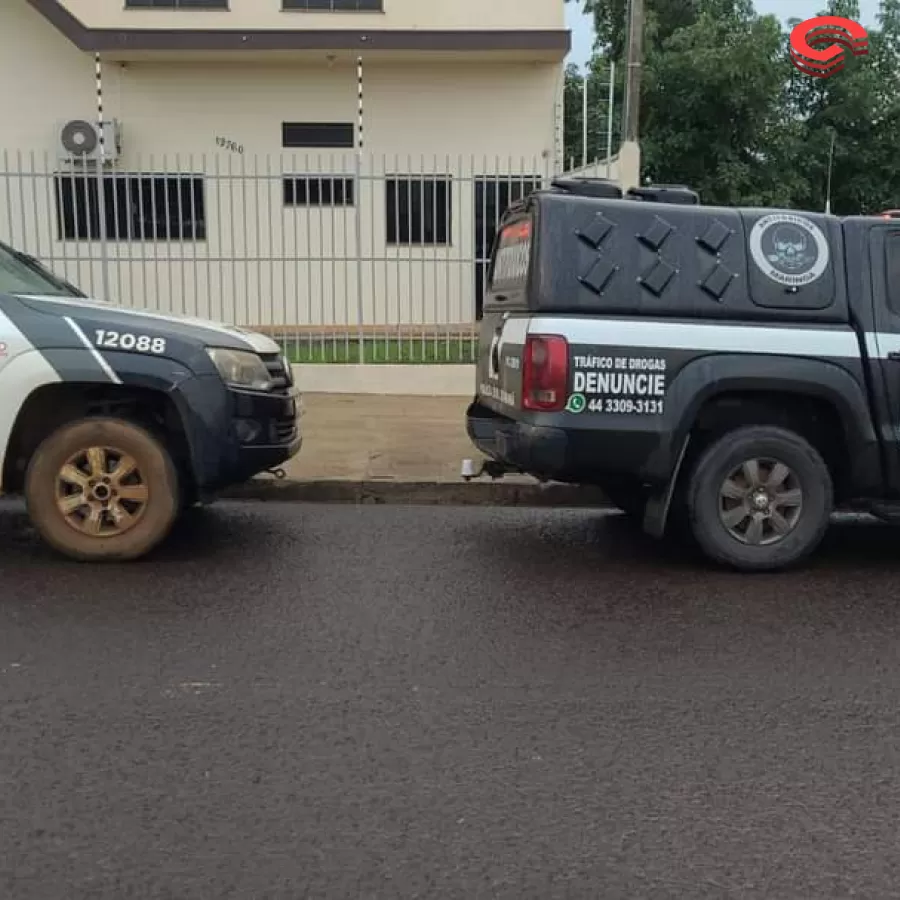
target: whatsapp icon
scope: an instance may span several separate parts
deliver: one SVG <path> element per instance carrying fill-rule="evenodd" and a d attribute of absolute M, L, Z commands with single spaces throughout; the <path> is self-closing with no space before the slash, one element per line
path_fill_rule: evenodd
<path fill-rule="evenodd" d="M 565 408 L 567 412 L 578 414 L 583 412 L 585 410 L 587 403 L 584 395 L 579 393 L 570 396 Z"/>

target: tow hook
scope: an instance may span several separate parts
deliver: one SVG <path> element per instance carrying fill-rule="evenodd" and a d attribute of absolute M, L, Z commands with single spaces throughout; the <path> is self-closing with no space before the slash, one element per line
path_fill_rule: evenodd
<path fill-rule="evenodd" d="M 486 476 L 496 480 L 504 477 L 507 471 L 506 467 L 502 463 L 490 459 L 482 461 L 481 466 L 477 468 L 475 460 L 470 459 L 464 459 L 462 463 L 461 472 L 461 476 L 466 482 Z"/>
<path fill-rule="evenodd" d="M 279 468 L 270 469 L 266 470 L 276 478 L 276 479 L 281 480 L 286 477 L 286 473 L 284 469 L 279 467 Z"/>

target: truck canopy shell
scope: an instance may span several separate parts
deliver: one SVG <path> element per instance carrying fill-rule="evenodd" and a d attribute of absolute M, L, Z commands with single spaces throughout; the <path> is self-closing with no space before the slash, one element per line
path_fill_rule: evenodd
<path fill-rule="evenodd" d="M 651 316 L 816 323 L 845 323 L 849 320 L 841 221 L 830 215 L 789 210 L 717 207 L 616 197 L 612 191 L 598 197 L 553 188 L 535 193 L 507 211 L 501 223 L 488 276 L 485 310 L 584 315 Z M 509 252 L 507 236 L 515 231 L 526 235 L 528 267 L 497 266 L 498 250 Z M 500 268 L 505 279 L 498 284 L 494 268 Z"/>

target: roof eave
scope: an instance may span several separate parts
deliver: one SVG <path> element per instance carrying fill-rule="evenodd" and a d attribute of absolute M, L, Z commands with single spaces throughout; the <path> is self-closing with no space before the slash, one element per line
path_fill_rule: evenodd
<path fill-rule="evenodd" d="M 242 31 L 227 29 L 100 29 L 86 26 L 57 0 L 27 0 L 30 4 L 81 50 L 90 52 L 133 51 L 283 51 L 296 50 L 451 51 L 455 52 L 520 51 L 553 52 L 564 58 L 571 48 L 571 33 L 567 30 L 373 30 L 367 31 L 355 30 L 277 29 Z"/>

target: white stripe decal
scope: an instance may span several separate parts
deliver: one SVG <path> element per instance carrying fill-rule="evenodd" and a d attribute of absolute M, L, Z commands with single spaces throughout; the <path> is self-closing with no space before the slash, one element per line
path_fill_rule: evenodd
<path fill-rule="evenodd" d="M 883 336 L 876 333 L 865 333 L 865 339 L 866 349 L 870 358 L 875 359 L 883 358 L 880 348 L 883 342 Z"/>
<path fill-rule="evenodd" d="M 872 334 L 867 334 L 866 337 L 870 355 L 879 359 L 887 359 L 890 354 L 900 351 L 900 334 L 889 332 L 879 332 Z"/>
<path fill-rule="evenodd" d="M 72 329 L 92 355 L 110 379 L 117 384 L 122 384 L 121 380 L 105 359 L 96 348 L 89 340 L 80 327 L 71 317 L 65 316 L 63 318 Z"/>
<path fill-rule="evenodd" d="M 505 320 L 502 331 L 502 343 L 507 343 L 520 344 L 524 345 L 529 327 L 529 318 L 510 318 Z"/>
<path fill-rule="evenodd" d="M 838 358 L 860 358 L 861 350 L 856 333 L 847 327 L 831 329 L 824 328 L 772 327 L 749 325 L 734 325 L 646 320 L 625 320 L 597 318 L 536 317 L 530 321 L 529 332 L 562 334 L 572 343 L 598 346 L 707 351 Z"/>
<path fill-rule="evenodd" d="M 0 311 L 0 342 L 5 345 L 5 352 L 0 357 L 0 375 L 3 387 L 3 401 L 0 405 L 0 473 L 10 448 L 9 441 L 21 407 L 33 391 L 46 385 L 61 382 L 61 377 L 29 339 L 4 312 Z"/>
<path fill-rule="evenodd" d="M 108 312 L 166 322 L 176 326 L 180 325 L 195 326 L 241 340 L 257 353 L 268 353 L 281 352 L 278 344 L 272 339 L 257 332 L 244 331 L 224 323 L 178 314 L 168 314 L 142 309 L 123 307 L 95 300 L 68 297 L 28 295 L 28 300 L 92 310 L 101 313 Z"/>

